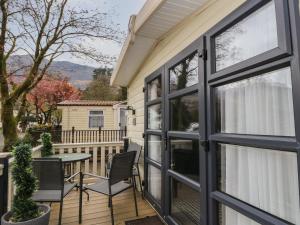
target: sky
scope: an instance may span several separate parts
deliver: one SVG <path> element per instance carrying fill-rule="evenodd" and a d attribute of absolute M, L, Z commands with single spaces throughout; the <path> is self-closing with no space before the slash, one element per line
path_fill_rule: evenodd
<path fill-rule="evenodd" d="M 113 22 L 120 25 L 120 27 L 123 31 L 127 32 L 128 28 L 128 23 L 129 19 L 132 14 L 137 14 L 144 4 L 146 0 L 87 0 L 69 0 L 71 5 L 85 9 L 94 9 L 96 8 L 101 11 L 105 11 L 111 13 Z M 92 44 L 97 50 L 109 55 L 114 56 L 118 56 L 121 50 L 122 46 L 123 45 L 115 43 L 109 42 L 98 41 Z M 56 60 L 63 61 L 68 61 L 84 65 L 94 66 L 95 67 L 100 67 L 99 63 L 95 62 L 90 59 L 86 59 L 76 58 L 70 55 L 63 55 Z"/>

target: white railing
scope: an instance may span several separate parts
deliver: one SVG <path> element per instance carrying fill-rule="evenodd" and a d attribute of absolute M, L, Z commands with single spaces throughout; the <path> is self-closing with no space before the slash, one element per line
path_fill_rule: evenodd
<path fill-rule="evenodd" d="M 54 154 L 71 153 L 86 153 L 91 154 L 91 158 L 85 161 L 83 167 L 84 172 L 96 174 L 103 176 L 105 176 L 105 165 L 109 155 L 113 153 L 121 153 L 123 146 L 123 142 L 97 142 L 93 143 L 77 143 L 53 144 Z M 76 172 L 78 172 L 80 167 L 80 162 L 76 162 Z"/>
<path fill-rule="evenodd" d="M 120 153 L 123 149 L 123 142 L 100 142 L 98 143 L 75 143 L 57 144 L 53 144 L 53 150 L 54 154 L 69 153 L 88 153 L 92 155 L 91 159 L 85 160 L 83 167 L 85 172 L 91 172 L 98 175 L 105 176 L 105 165 L 107 161 L 108 155 L 115 153 Z M 12 179 L 12 166 L 14 159 L 13 157 L 9 159 L 8 178 L 8 210 L 12 209 L 11 208 L 12 201 L 15 190 L 14 185 Z M 41 149 L 42 145 L 37 147 L 33 148 L 32 155 L 33 158 L 37 158 L 41 157 Z M 0 164 L 0 175 L 1 177 L 4 167 L 4 166 Z M 76 172 L 78 172 L 80 167 L 80 163 L 76 163 Z"/>

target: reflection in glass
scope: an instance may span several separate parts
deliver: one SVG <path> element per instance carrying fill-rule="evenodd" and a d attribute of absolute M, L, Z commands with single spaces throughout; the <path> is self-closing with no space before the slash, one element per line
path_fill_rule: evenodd
<path fill-rule="evenodd" d="M 171 100 L 170 103 L 170 129 L 174 131 L 185 131 L 194 132 L 199 130 L 198 105 L 198 97 L 197 93 L 194 94 L 176 98 Z"/>
<path fill-rule="evenodd" d="M 282 151 L 262 149 L 249 147 L 225 144 L 220 144 L 218 151 L 218 166 L 219 190 L 220 190 L 245 202 L 261 209 L 269 213 L 279 217 L 294 224 L 300 224 L 299 188 L 298 177 L 297 154 L 293 152 Z"/>
<path fill-rule="evenodd" d="M 224 205 L 220 204 L 219 207 L 219 225 L 260 225 L 260 224 L 256 222 L 234 210 Z"/>
<path fill-rule="evenodd" d="M 170 81 L 170 92 L 192 86 L 193 85 L 197 83 L 198 83 L 198 60 L 197 53 L 194 53 L 188 57 L 182 61 L 182 62 L 170 69 L 169 73 L 170 73 L 169 77 Z"/>
<path fill-rule="evenodd" d="M 159 77 L 148 83 L 148 89 L 147 87 L 148 95 L 148 101 L 154 100 L 160 97 L 161 97 L 161 76 L 159 76 Z"/>
<path fill-rule="evenodd" d="M 174 179 L 172 179 L 171 185 L 171 214 L 172 218 L 174 218 L 178 224 L 187 225 L 196 225 L 200 224 L 200 196 L 199 192 L 198 192 L 184 184 Z"/>
<path fill-rule="evenodd" d="M 152 135 L 148 135 L 148 157 L 153 160 L 158 162 L 161 163 L 161 157 L 162 153 L 161 148 L 161 136 Z"/>
<path fill-rule="evenodd" d="M 247 134 L 267 135 L 290 136 L 295 136 L 294 115 L 292 89 L 290 68 L 284 68 L 269 73 L 218 87 L 216 92 L 217 94 L 217 127 L 219 132 Z"/>
<path fill-rule="evenodd" d="M 255 56 L 277 47 L 278 47 L 278 42 L 276 20 L 275 4 L 272 0 L 271 2 L 267 4 L 227 30 L 215 37 L 216 59 L 216 72 L 227 67 Z"/>
<path fill-rule="evenodd" d="M 148 107 L 148 129 L 160 130 L 162 127 L 161 110 L 161 104 L 157 104 Z"/>
<path fill-rule="evenodd" d="M 169 142 L 171 142 L 171 166 L 170 164 L 171 169 L 177 172 L 186 176 L 191 179 L 197 181 L 195 182 L 199 182 L 199 144 L 198 140 L 187 140 L 177 139 L 173 139 Z"/>
<path fill-rule="evenodd" d="M 152 196 L 155 199 L 159 202 L 161 201 L 161 171 L 155 167 L 150 165 L 148 165 L 148 191 Z"/>

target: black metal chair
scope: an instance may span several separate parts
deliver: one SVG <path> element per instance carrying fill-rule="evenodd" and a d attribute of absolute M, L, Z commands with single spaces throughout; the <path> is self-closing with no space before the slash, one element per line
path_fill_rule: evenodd
<path fill-rule="evenodd" d="M 140 174 L 139 163 L 141 153 L 142 149 L 142 146 L 141 146 L 136 143 L 130 143 L 127 152 L 129 152 L 135 151 L 136 155 L 134 163 L 133 170 L 134 181 L 136 184 L 136 180 L 135 177 L 138 177 L 140 188 L 143 196 L 143 190 L 141 178 Z"/>
<path fill-rule="evenodd" d="M 88 190 L 96 192 L 102 194 L 107 195 L 109 198 L 108 206 L 110 207 L 111 215 L 112 225 L 114 225 L 113 206 L 112 201 L 112 197 L 128 189 L 133 188 L 134 201 L 135 203 L 136 216 L 138 216 L 137 199 L 136 201 L 135 185 L 133 173 L 132 167 L 133 168 L 136 153 L 134 150 L 133 152 L 129 152 L 117 154 L 113 156 L 109 174 L 108 177 L 103 177 L 88 173 L 83 174 L 80 181 L 81 187 L 81 192 L 80 196 L 82 197 L 82 191 Z M 98 178 L 97 182 L 93 184 L 82 186 L 84 176 L 90 176 Z M 81 198 L 80 203 L 82 205 L 82 200 Z M 128 182 L 124 180 L 130 180 Z M 80 205 L 80 211 L 82 206 Z M 83 213 L 79 213 L 80 215 Z"/>
<path fill-rule="evenodd" d="M 142 149 L 142 146 L 138 145 L 137 143 L 131 142 L 128 147 L 127 152 L 136 152 L 135 161 L 134 159 L 133 173 L 135 185 L 137 187 L 136 181 L 135 177 L 138 177 L 140 188 L 143 197 L 143 188 L 140 174 L 139 163 L 141 153 Z M 108 176 L 110 171 L 111 163 L 111 161 L 113 157 L 115 154 L 112 154 L 108 156 L 108 161 L 106 165 L 106 175 Z"/>
<path fill-rule="evenodd" d="M 77 185 L 74 183 L 64 183 L 75 177 L 78 173 L 71 176 L 66 180 L 64 180 L 64 172 L 62 163 L 61 159 L 55 158 L 40 158 L 33 160 L 33 171 L 38 180 L 38 190 L 33 194 L 32 199 L 37 202 L 47 202 L 51 203 L 55 202 L 59 202 L 60 204 L 59 220 L 58 224 L 61 225 L 62 218 L 63 200 L 66 195 L 70 193 L 70 191 Z"/>

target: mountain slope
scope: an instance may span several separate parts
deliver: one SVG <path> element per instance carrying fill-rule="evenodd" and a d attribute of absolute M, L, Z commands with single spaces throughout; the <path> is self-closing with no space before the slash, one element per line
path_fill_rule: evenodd
<path fill-rule="evenodd" d="M 93 72 L 96 68 L 88 66 L 78 64 L 66 61 L 54 61 L 50 67 L 49 72 L 60 74 L 65 76 L 69 78 L 71 83 L 81 89 L 85 89 L 87 85 L 92 79 Z M 32 60 L 29 56 L 25 55 L 17 55 L 13 56 L 9 59 L 8 64 L 12 70 L 16 70 L 16 69 L 21 67 L 22 66 L 27 66 L 31 64 Z M 25 70 L 22 70 L 18 72 L 19 74 L 23 74 Z M 44 60 L 43 64 L 47 63 L 47 60 Z"/>

